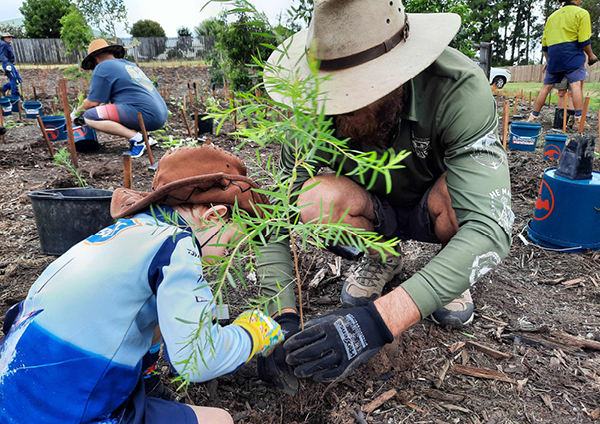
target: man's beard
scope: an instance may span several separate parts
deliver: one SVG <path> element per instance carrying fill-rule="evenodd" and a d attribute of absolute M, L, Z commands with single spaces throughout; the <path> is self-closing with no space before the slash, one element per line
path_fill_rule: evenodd
<path fill-rule="evenodd" d="M 353 141 L 362 143 L 364 145 L 371 145 L 386 142 L 388 138 L 397 125 L 402 108 L 403 98 L 403 87 L 401 86 L 384 97 L 369 105 L 358 110 L 337 116 L 335 120 L 337 137 L 342 139 L 349 138 Z"/>

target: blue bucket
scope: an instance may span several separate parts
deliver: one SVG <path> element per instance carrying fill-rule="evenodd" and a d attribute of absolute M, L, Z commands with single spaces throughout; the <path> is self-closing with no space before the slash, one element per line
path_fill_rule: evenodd
<path fill-rule="evenodd" d="M 537 123 L 517 122 L 513 122 L 510 127 L 509 147 L 511 150 L 530 151 L 534 151 L 541 128 L 541 124 Z"/>
<path fill-rule="evenodd" d="M 560 158 L 566 142 L 568 137 L 568 134 L 558 134 L 550 133 L 545 136 L 544 160 L 554 160 L 558 161 Z"/>
<path fill-rule="evenodd" d="M 10 100 L 12 107 L 12 112 L 19 112 L 19 101 L 21 100 L 20 96 L 5 96 Z"/>
<path fill-rule="evenodd" d="M 45 128 L 48 137 L 51 142 L 67 140 L 66 123 L 65 117 L 61 115 L 53 115 L 49 116 L 42 116 L 41 118 Z"/>
<path fill-rule="evenodd" d="M 0 107 L 2 111 L 2 115 L 4 116 L 8 116 L 12 114 L 12 105 L 9 98 L 5 97 L 1 97 L 3 98 L 0 98 Z"/>
<path fill-rule="evenodd" d="M 587 250 L 600 250 L 600 210 L 596 208 L 600 205 L 600 173 L 593 170 L 591 179 L 583 180 L 571 180 L 554 174 L 557 168 L 550 168 L 545 171 L 540 187 L 533 217 L 528 224 L 528 236 L 539 245 L 553 249 L 566 249 L 571 252 L 579 252 Z"/>
<path fill-rule="evenodd" d="M 27 102 L 23 102 L 22 109 L 24 109 L 27 118 L 35 119 L 37 116 L 41 116 L 42 105 L 41 102 L 33 101 L 25 101 Z"/>
<path fill-rule="evenodd" d="M 79 152 L 84 152 L 95 151 L 99 149 L 99 145 L 95 131 L 95 130 L 87 125 L 73 127 L 73 132 L 76 150 Z"/>

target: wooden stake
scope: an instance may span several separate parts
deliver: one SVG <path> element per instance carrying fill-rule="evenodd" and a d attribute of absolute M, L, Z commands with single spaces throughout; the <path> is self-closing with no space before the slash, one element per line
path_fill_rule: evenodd
<path fill-rule="evenodd" d="M 189 137 L 193 139 L 193 135 L 187 120 L 186 114 L 184 109 L 181 109 L 181 113 L 183 118 L 183 120 L 187 129 Z"/>
<path fill-rule="evenodd" d="M 22 113 L 21 102 L 19 99 L 17 102 L 19 116 L 19 120 L 22 121 Z"/>
<path fill-rule="evenodd" d="M 503 100 L 503 107 L 504 105 L 503 112 L 503 145 L 505 149 L 506 151 L 507 149 L 507 139 L 509 115 L 509 104 L 506 99 L 505 97 Z"/>
<path fill-rule="evenodd" d="M 155 162 L 153 156 L 150 145 L 149 144 L 148 137 L 143 119 L 142 115 L 139 111 L 137 115 L 145 144 L 147 149 L 150 162 L 151 165 L 154 165 Z"/>
<path fill-rule="evenodd" d="M 532 105 L 532 93 L 530 90 L 529 95 L 529 109 L 531 109 Z"/>
<path fill-rule="evenodd" d="M 198 137 L 198 111 L 196 110 L 194 114 L 194 134 L 192 138 L 197 139 Z"/>
<path fill-rule="evenodd" d="M 124 178 L 124 188 L 129 189 L 133 188 L 132 187 L 132 170 L 131 153 L 126 151 L 123 155 Z"/>
<path fill-rule="evenodd" d="M 51 101 L 51 106 L 53 113 L 53 115 L 57 115 L 56 106 L 54 100 Z"/>
<path fill-rule="evenodd" d="M 187 109 L 186 104 L 186 96 L 187 95 L 183 94 L 183 110 L 186 110 Z"/>
<path fill-rule="evenodd" d="M 54 151 L 50 141 L 41 117 L 38 114 L 37 118 L 38 124 L 42 132 L 43 136 L 48 148 L 52 158 L 54 158 Z"/>
<path fill-rule="evenodd" d="M 70 108 L 68 102 L 67 90 L 66 85 L 66 80 L 62 77 L 59 82 L 63 108 L 66 124 L 67 133 L 68 137 L 68 145 L 70 152 L 73 166 L 76 168 L 78 167 L 78 161 L 74 138 L 72 122 L 70 116 Z"/>
<path fill-rule="evenodd" d="M 584 128 L 585 124 L 585 120 L 587 115 L 587 111 L 589 106 L 590 98 L 589 96 L 586 96 L 582 113 L 581 119 L 578 130 L 578 133 L 583 133 Z M 600 127 L 599 130 L 600 132 Z"/>
<path fill-rule="evenodd" d="M 568 90 L 565 94 L 564 104 L 563 111 L 563 125 L 562 129 L 565 134 L 566 132 L 566 128 L 568 113 L 567 114 L 568 108 L 568 100 L 569 102 Z"/>

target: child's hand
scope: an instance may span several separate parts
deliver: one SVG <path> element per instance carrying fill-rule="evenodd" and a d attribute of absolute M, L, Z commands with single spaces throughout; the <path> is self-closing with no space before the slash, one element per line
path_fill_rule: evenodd
<path fill-rule="evenodd" d="M 251 335 L 253 343 L 252 351 L 248 361 L 256 354 L 264 356 L 268 356 L 278 344 L 285 340 L 279 324 L 263 313 L 257 310 L 243 312 L 233 323 L 245 329 Z"/>

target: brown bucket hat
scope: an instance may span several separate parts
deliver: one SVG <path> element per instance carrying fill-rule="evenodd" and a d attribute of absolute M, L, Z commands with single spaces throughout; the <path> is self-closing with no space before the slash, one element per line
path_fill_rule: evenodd
<path fill-rule="evenodd" d="M 132 215 L 154 204 L 161 204 L 172 206 L 186 203 L 197 204 L 215 204 L 234 205 L 236 201 L 240 209 L 247 211 L 252 217 L 263 216 L 260 205 L 269 203 L 267 197 L 252 190 L 260 187 L 246 175 L 248 171 L 239 158 L 212 145 L 204 145 L 200 147 L 184 148 L 168 151 L 159 162 L 150 192 L 141 192 L 129 189 L 119 188 L 113 194 L 111 205 L 111 214 L 113 218 L 118 219 Z"/>
<path fill-rule="evenodd" d="M 95 56 L 102 52 L 109 52 L 113 54 L 117 58 L 123 58 L 125 55 L 125 50 L 123 46 L 114 44 L 109 45 L 104 39 L 94 39 L 90 44 L 88 48 L 88 54 L 82 61 L 82 68 L 86 70 L 91 70 L 95 69 L 96 65 Z"/>

